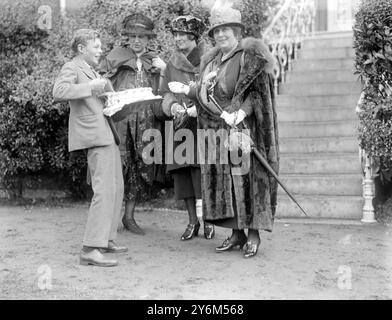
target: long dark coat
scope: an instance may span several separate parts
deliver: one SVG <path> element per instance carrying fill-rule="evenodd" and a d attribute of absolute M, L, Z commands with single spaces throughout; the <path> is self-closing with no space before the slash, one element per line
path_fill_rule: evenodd
<path fill-rule="evenodd" d="M 195 105 L 195 102 L 183 94 L 174 94 L 169 90 L 168 83 L 174 81 L 180 82 L 188 85 L 191 81 L 195 82 L 199 75 L 200 59 L 203 46 L 198 46 L 193 49 L 187 57 L 177 49 L 173 54 L 167 64 L 160 86 L 160 93 L 164 98 L 162 104 L 162 109 L 165 114 L 170 115 L 171 106 L 175 103 L 184 104 L 188 107 Z M 166 149 L 174 150 L 184 142 L 190 145 L 188 150 L 192 150 L 194 156 L 189 158 L 189 163 L 178 163 L 174 160 L 172 164 L 167 164 L 167 170 L 172 171 L 186 167 L 199 167 L 197 160 L 197 118 L 193 118 L 189 117 L 185 126 L 181 129 L 189 129 L 193 135 L 193 140 L 188 141 L 184 136 L 183 141 L 175 141 L 172 139 L 166 139 Z M 167 134 L 167 138 L 170 138 L 177 130 L 173 130 Z M 172 130 L 173 126 L 169 126 Z"/>
<path fill-rule="evenodd" d="M 166 167 L 162 164 L 147 165 L 142 158 L 144 148 L 151 142 L 141 140 L 144 131 L 150 129 L 158 129 L 164 135 L 164 119 L 160 118 L 161 114 L 155 114 L 155 111 L 160 109 L 160 104 L 152 104 L 137 112 L 131 114 L 124 119 L 115 123 L 121 139 L 120 148 L 123 164 L 123 168 L 125 187 L 125 198 L 130 199 L 138 198 L 149 191 L 154 182 L 158 182 L 170 186 L 171 182 L 169 178 L 166 174 Z M 154 95 L 158 93 L 160 70 L 152 66 L 152 59 L 158 56 L 154 51 L 147 51 L 140 57 L 142 64 L 142 71 L 138 73 L 137 62 L 137 56 L 131 48 L 116 47 L 101 61 L 99 69 L 103 73 L 112 81 L 114 89 L 117 91 L 141 87 L 152 87 Z"/>
<path fill-rule="evenodd" d="M 236 207 L 238 228 L 242 229 L 251 228 L 272 231 L 274 217 L 277 200 L 277 183 L 252 154 L 250 161 L 250 171 L 243 175 L 232 175 L 233 164 L 201 164 L 202 178 L 202 190 L 204 219 L 212 222 L 223 219 L 235 217 L 234 205 Z M 251 106 L 253 111 L 244 121 L 250 131 L 250 135 L 257 148 L 267 160 L 277 173 L 279 169 L 279 155 L 278 132 L 272 76 L 274 60 L 268 49 L 261 40 L 253 38 L 243 39 L 240 45 L 243 51 L 241 62 L 241 67 L 231 104 L 223 108 L 228 112 L 238 111 L 244 105 Z M 217 116 L 208 112 L 203 107 L 198 110 L 198 128 L 203 129 L 212 129 L 216 131 L 220 129 L 229 129 L 226 123 Z M 201 68 L 201 75 L 203 74 L 208 64 L 217 57 L 219 50 L 214 48 L 202 57 Z M 201 103 L 199 94 L 200 83 L 196 90 L 191 90 L 190 96 L 197 99 Z M 220 153 L 219 147 L 216 152 Z"/>

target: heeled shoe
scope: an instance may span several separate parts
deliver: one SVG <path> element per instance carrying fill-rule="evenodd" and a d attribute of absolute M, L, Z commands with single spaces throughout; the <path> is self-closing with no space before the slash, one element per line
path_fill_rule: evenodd
<path fill-rule="evenodd" d="M 198 234 L 200 227 L 200 222 L 195 223 L 197 224 L 188 224 L 185 231 L 181 237 L 182 242 L 183 241 L 192 239 L 194 237 L 198 236 Z"/>
<path fill-rule="evenodd" d="M 214 225 L 210 224 L 208 224 L 204 223 L 204 237 L 207 239 L 211 239 L 213 238 L 215 234 L 215 230 Z"/>
<path fill-rule="evenodd" d="M 250 258 L 256 255 L 258 251 L 258 249 L 260 245 L 260 241 L 259 241 L 256 243 L 255 243 L 251 241 L 247 241 L 245 245 L 244 252 L 244 258 Z"/>
<path fill-rule="evenodd" d="M 234 248 L 238 246 L 239 246 L 240 251 L 243 248 L 246 243 L 247 239 L 246 240 L 245 234 L 243 237 L 233 236 L 232 234 L 232 236 L 228 238 L 225 240 L 224 241 L 221 246 L 217 247 L 216 248 L 216 252 L 221 252 L 230 251 Z"/>

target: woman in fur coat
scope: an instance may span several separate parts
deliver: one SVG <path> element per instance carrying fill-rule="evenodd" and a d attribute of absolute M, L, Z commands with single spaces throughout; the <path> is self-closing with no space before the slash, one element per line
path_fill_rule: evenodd
<path fill-rule="evenodd" d="M 260 39 L 251 38 L 241 39 L 243 28 L 240 11 L 231 8 L 216 7 L 211 12 L 211 27 L 208 33 L 216 42 L 216 46 L 202 57 L 201 66 L 201 82 L 187 86 L 176 82 L 168 83 L 173 92 L 186 94 L 199 102 L 198 117 L 198 128 L 206 130 L 206 139 L 201 144 L 207 152 L 198 151 L 205 161 L 201 164 L 202 178 L 202 194 L 204 219 L 218 226 L 232 229 L 232 234 L 215 251 L 220 252 L 229 251 L 238 246 L 244 249 L 244 257 L 248 258 L 256 255 L 260 244 L 259 230 L 272 231 L 277 198 L 277 182 L 257 160 L 257 159 L 243 148 L 237 149 L 237 157 L 242 154 L 241 167 L 236 160 L 230 145 L 227 138 L 234 128 L 247 128 L 246 133 L 274 170 L 278 173 L 279 161 L 278 134 L 272 76 L 274 60 L 268 49 Z M 211 102 L 210 93 L 224 111 L 222 112 Z M 209 154 L 212 144 L 216 160 L 212 162 Z M 216 135 L 222 137 L 222 133 L 227 132 L 226 139 L 216 139 Z M 224 153 L 228 153 L 228 161 L 225 161 Z M 215 136 L 211 137 L 211 129 Z"/>

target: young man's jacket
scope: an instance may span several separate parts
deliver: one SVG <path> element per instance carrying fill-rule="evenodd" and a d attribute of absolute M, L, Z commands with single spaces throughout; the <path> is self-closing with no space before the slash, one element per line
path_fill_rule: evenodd
<path fill-rule="evenodd" d="M 114 143 L 114 137 L 107 120 L 103 113 L 104 105 L 100 98 L 92 92 L 89 82 L 99 76 L 83 59 L 76 57 L 65 64 L 62 68 L 55 82 L 53 90 L 53 96 L 55 101 L 69 101 L 70 110 L 68 136 L 68 147 L 70 152 L 72 151 L 107 145 Z M 112 91 L 111 86 L 107 84 L 104 91 Z"/>

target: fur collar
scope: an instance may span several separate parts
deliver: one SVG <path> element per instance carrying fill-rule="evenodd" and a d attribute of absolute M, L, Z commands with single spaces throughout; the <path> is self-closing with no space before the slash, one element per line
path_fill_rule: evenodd
<path fill-rule="evenodd" d="M 200 62 L 200 58 L 198 62 L 197 59 L 193 59 L 196 61 L 190 61 L 183 53 L 178 50 L 176 50 L 172 55 L 169 61 L 175 68 L 183 72 L 194 73 L 198 73 L 198 69 Z M 192 50 L 191 54 L 196 56 L 199 52 L 192 52 L 196 50 L 198 51 L 196 46 L 196 48 Z"/>
<path fill-rule="evenodd" d="M 275 62 L 274 58 L 270 52 L 268 47 L 263 40 L 251 37 L 242 40 L 239 47 L 243 49 L 246 54 L 254 56 L 255 59 L 262 60 L 261 67 L 263 68 L 259 71 L 263 71 L 267 73 L 272 73 L 274 69 Z M 201 65 L 201 69 L 203 71 L 207 64 L 213 60 L 219 53 L 219 48 L 215 47 L 210 50 L 202 57 Z"/>
<path fill-rule="evenodd" d="M 112 70 L 108 70 L 109 72 L 112 71 L 112 72 L 122 66 L 127 66 L 133 69 L 137 69 L 136 65 L 137 55 L 132 49 L 123 47 L 115 47 L 108 55 L 106 61 L 108 63 L 108 67 Z M 158 55 L 155 52 L 147 49 L 147 51 L 140 56 L 144 69 L 148 71 L 152 68 L 152 59 Z"/>
<path fill-rule="evenodd" d="M 173 53 L 169 61 L 171 62 L 176 69 L 186 72 L 193 73 L 199 73 L 200 59 L 204 53 L 206 45 L 204 41 L 201 41 L 191 52 L 187 57 L 181 52 L 177 50 Z"/>

